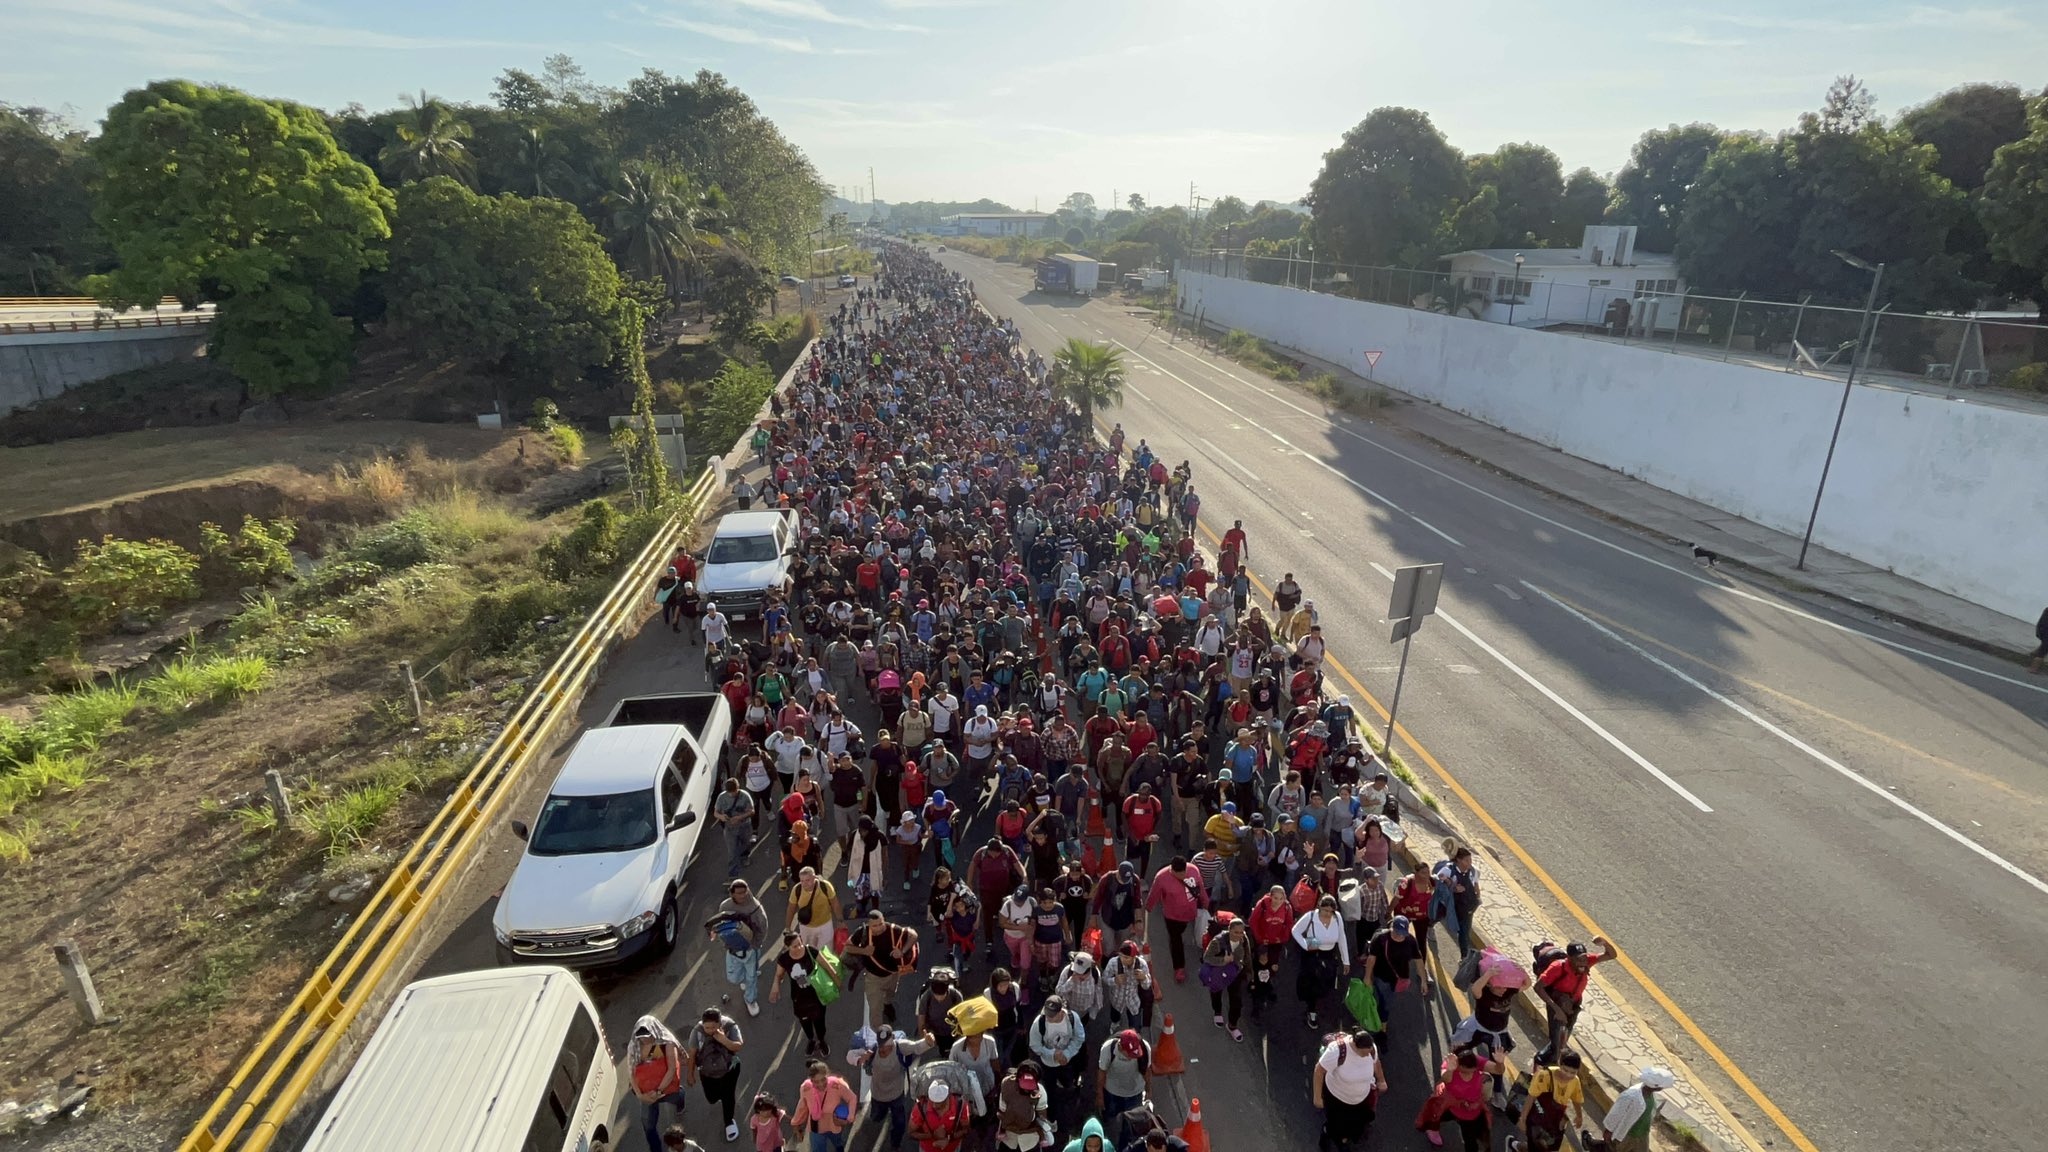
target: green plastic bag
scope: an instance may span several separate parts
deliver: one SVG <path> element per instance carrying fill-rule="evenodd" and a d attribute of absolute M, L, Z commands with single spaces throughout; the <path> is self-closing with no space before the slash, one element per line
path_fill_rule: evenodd
<path fill-rule="evenodd" d="M 814 948 L 815 961 L 809 973 L 808 983 L 822 1005 L 829 1006 L 840 998 L 844 990 L 842 986 L 843 969 L 841 961 L 830 948 Z"/>
<path fill-rule="evenodd" d="M 1369 983 L 1362 978 L 1355 977 L 1350 980 L 1345 993 L 1344 1002 L 1349 1011 L 1363 1029 L 1374 1032 L 1383 1030 L 1376 997 Z"/>

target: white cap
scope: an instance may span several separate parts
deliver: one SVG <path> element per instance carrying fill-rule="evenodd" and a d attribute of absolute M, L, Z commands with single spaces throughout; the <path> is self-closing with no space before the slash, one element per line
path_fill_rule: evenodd
<path fill-rule="evenodd" d="M 947 1083 L 941 1080 L 934 1080 L 929 1086 L 927 1092 L 928 1099 L 934 1103 L 942 1103 L 947 1100 L 950 1094 L 950 1089 Z"/>
<path fill-rule="evenodd" d="M 1640 1070 L 1640 1080 L 1646 1088 L 1658 1090 L 1668 1090 L 1675 1085 L 1675 1077 L 1672 1071 L 1664 1066 L 1647 1066 Z"/>

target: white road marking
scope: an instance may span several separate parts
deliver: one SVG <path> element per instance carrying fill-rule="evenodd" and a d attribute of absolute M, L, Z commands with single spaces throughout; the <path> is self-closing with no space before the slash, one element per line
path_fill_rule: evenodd
<path fill-rule="evenodd" d="M 1518 601 L 1522 600 L 1522 596 L 1514 591 L 1505 584 L 1497 583 L 1493 586 L 1502 592 L 1512 600 Z"/>
<path fill-rule="evenodd" d="M 1199 440 L 1218 454 L 1222 459 L 1236 468 L 1254 481 L 1263 485 L 1264 481 L 1255 473 L 1205 437 L 1198 437 Z"/>
<path fill-rule="evenodd" d="M 1866 790 L 1907 813 L 2039 891 L 2048 894 L 2048 882 L 2031 874 L 1960 832 L 1797 737 L 1738 701 L 1719 692 L 1670 663 L 1601 624 L 1545 590 L 1522 580 L 1524 586 L 1591 629 L 1630 650 L 1687 684 L 1693 687 Z"/>
<path fill-rule="evenodd" d="M 2034 692 L 2048 694 L 2048 686 L 2010 676 L 1827 619 L 1785 603 L 1698 574 L 1558 520 L 1474 484 L 1342 425 L 1329 425 L 1375 449 L 1409 463 L 1494 502 L 1606 548 L 1720 591 L 1837 631 L 1853 635 L 1893 649 Z M 1300 414 L 1327 420 L 1239 376 L 1211 360 L 1176 344 L 1170 346 L 1229 378 L 1256 389 Z M 1229 406 L 1191 384 L 1187 385 L 1231 412 Z M 1184 379 L 1167 371 L 1167 375 L 1186 384 Z"/>
<path fill-rule="evenodd" d="M 1713 809 L 1698 797 L 1558 693 L 1526 671 L 1439 606 L 1435 615 L 1514 674 L 1653 777 L 1663 783 L 1702 813 L 1713 813 Z M 1373 561 L 1369 566 L 1391 581 L 1395 579 L 1394 572 Z"/>

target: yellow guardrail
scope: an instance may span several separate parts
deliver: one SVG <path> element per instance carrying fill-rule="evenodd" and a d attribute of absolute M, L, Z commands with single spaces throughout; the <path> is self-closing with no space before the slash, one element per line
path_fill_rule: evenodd
<path fill-rule="evenodd" d="M 88 319 L 21 321 L 0 322 L 0 335 L 20 335 L 44 333 L 67 333 L 101 331 L 151 327 L 188 327 L 210 325 L 216 320 L 214 312 L 200 313 L 180 313 L 167 316 L 161 313 L 144 313 L 133 315 L 97 315 Z"/>
<path fill-rule="evenodd" d="M 480 839 L 530 767 L 542 759 L 561 725 L 573 722 L 582 697 L 613 643 L 630 623 L 688 522 L 713 496 L 713 472 L 707 468 L 685 494 L 682 509 L 658 530 L 510 717 L 502 731 L 391 872 L 179 1146 L 180 1152 L 259 1151 L 268 1148 L 320 1073 L 350 1025 L 413 942 L 443 889 L 459 875 Z"/>

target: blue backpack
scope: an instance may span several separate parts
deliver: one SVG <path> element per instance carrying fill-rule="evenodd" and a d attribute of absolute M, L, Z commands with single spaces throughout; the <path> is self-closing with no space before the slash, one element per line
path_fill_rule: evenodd
<path fill-rule="evenodd" d="M 738 920 L 728 918 L 719 921 L 714 927 L 715 934 L 730 953 L 736 956 L 745 955 L 753 949 Z"/>

